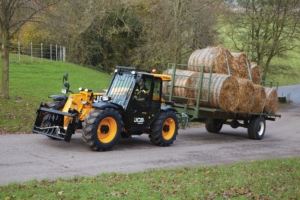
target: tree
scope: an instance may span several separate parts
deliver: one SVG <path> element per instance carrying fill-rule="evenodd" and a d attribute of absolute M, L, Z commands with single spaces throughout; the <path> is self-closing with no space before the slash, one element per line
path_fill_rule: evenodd
<path fill-rule="evenodd" d="M 262 69 L 262 79 L 265 80 L 270 75 L 283 72 L 289 75 L 290 70 L 287 70 L 290 66 L 280 66 L 271 63 L 272 59 L 279 57 L 285 58 L 288 52 L 298 50 L 297 46 L 299 42 L 300 26 L 300 12 L 299 8 L 300 4 L 300 0 L 291 0 L 287 1 L 283 0 L 238 0 L 236 8 L 230 5 L 227 15 L 223 19 L 223 23 L 226 24 L 226 33 L 233 43 L 237 50 L 247 52 L 251 60 L 257 63 Z"/>
<path fill-rule="evenodd" d="M 1 96 L 5 98 L 5 99 L 9 99 L 9 42 L 15 34 L 19 31 L 22 26 L 28 22 L 36 22 L 40 20 L 35 16 L 39 13 L 46 11 L 47 8 L 59 2 L 59 0 L 46 0 L 42 1 L 38 0 L 0 0 L 0 8 L 1 12 L 0 17 L 0 31 L 2 43 L 2 92 Z"/>
<path fill-rule="evenodd" d="M 178 0 L 149 0 L 142 3 L 140 2 L 141 11 L 140 15 L 144 25 L 142 35 L 144 38 L 144 42 L 136 51 L 135 65 L 147 67 L 150 69 L 155 68 L 160 71 L 165 69 L 167 64 L 171 62 L 178 63 L 187 63 L 189 55 L 196 49 L 205 47 L 208 45 L 214 45 L 217 32 L 215 30 L 217 22 L 217 14 L 221 0 L 209 0 L 205 1 L 193 0 L 186 1 Z"/>
<path fill-rule="evenodd" d="M 139 42 L 139 34 L 142 29 L 142 25 L 129 4 L 124 4 L 120 3 L 118 4 L 112 5 L 100 14 L 94 16 L 94 20 L 91 22 L 89 27 L 82 33 L 78 37 L 77 47 L 80 51 L 72 52 L 73 56 L 76 56 L 80 64 L 97 67 L 99 69 L 104 71 L 111 72 L 116 65 L 131 65 L 130 59 L 132 54 L 132 50 L 138 46 Z"/>

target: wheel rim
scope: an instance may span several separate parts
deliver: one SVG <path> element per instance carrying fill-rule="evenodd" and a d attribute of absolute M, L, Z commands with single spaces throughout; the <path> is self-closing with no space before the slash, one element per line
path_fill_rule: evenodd
<path fill-rule="evenodd" d="M 173 137 L 175 130 L 175 126 L 176 126 L 175 122 L 173 118 L 167 118 L 164 123 L 163 126 L 162 130 L 162 134 L 164 139 L 167 140 L 171 139 Z"/>
<path fill-rule="evenodd" d="M 262 120 L 259 124 L 258 129 L 258 135 L 261 136 L 262 136 L 264 132 L 265 126 Z"/>
<path fill-rule="evenodd" d="M 97 135 L 99 140 L 103 143 L 108 143 L 112 141 L 115 137 L 117 133 L 117 124 L 115 120 L 111 117 L 105 117 L 99 124 L 97 130 Z"/>

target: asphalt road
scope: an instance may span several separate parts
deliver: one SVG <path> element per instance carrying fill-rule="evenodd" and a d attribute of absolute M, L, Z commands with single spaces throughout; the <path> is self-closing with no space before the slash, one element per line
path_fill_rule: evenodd
<path fill-rule="evenodd" d="M 248 139 L 246 128 L 241 128 L 233 129 L 229 126 L 225 124 L 219 134 L 208 133 L 204 128 L 191 128 L 184 130 L 180 129 L 177 139 L 171 147 L 159 147 L 155 146 L 151 143 L 146 135 L 127 139 L 121 139 L 112 151 L 104 152 L 95 152 L 90 150 L 81 139 L 81 134 L 76 132 L 70 143 L 52 140 L 44 136 L 33 134 L 0 135 L 0 185 L 5 185 L 12 182 L 22 182 L 34 179 L 40 180 L 45 179 L 55 179 L 61 177 L 65 178 L 76 176 L 93 176 L 105 172 L 119 172 L 128 173 L 152 169 L 165 168 L 172 168 L 182 166 L 211 165 L 226 164 L 242 161 L 248 161 L 275 158 L 300 157 L 300 85 L 279 88 L 279 96 L 285 96 L 290 93 L 290 98 L 293 102 L 279 110 L 276 114 L 281 114 L 282 118 L 277 118 L 275 122 L 267 121 L 265 137 L 259 141 Z"/>

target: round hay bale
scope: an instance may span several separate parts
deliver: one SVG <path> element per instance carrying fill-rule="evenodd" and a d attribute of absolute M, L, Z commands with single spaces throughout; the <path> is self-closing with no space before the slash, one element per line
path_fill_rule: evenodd
<path fill-rule="evenodd" d="M 194 51 L 191 55 L 188 61 L 188 66 L 189 64 L 188 70 L 199 72 L 202 70 L 199 66 L 212 67 L 212 69 L 213 73 L 224 74 L 229 74 L 233 76 L 237 76 L 238 74 L 238 65 L 233 57 L 229 51 L 225 48 L 221 46 L 216 46 L 218 47 L 208 47 L 204 49 L 199 49 Z M 205 67 L 204 72 L 209 73 L 210 69 Z"/>
<path fill-rule="evenodd" d="M 261 77 L 260 68 L 256 63 L 252 62 L 251 61 L 251 65 L 250 70 L 252 78 L 252 82 L 255 84 L 260 84 L 261 81 Z"/>
<path fill-rule="evenodd" d="M 177 103 L 189 103 L 188 99 L 185 98 L 189 98 L 187 94 L 187 85 L 190 85 L 191 80 L 190 80 L 192 75 L 196 73 L 197 72 L 192 71 L 182 70 L 176 69 L 174 82 L 173 95 L 172 101 L 176 102 Z M 168 82 L 164 81 L 163 84 L 163 92 L 165 95 L 165 97 L 168 101 L 171 91 L 171 81 Z M 174 70 L 170 69 L 163 72 L 163 74 L 165 74 L 172 75 L 173 71 Z"/>
<path fill-rule="evenodd" d="M 210 73 L 204 73 L 203 76 L 204 76 L 202 84 L 202 90 L 200 96 L 200 105 L 215 108 L 220 108 L 226 111 L 236 111 L 238 104 L 238 98 L 236 98 L 236 94 L 237 94 L 239 90 L 239 86 L 237 80 L 233 77 L 228 75 L 220 74 L 211 74 L 211 80 L 209 97 L 206 88 L 207 90 L 209 85 L 209 81 Z M 189 105 L 196 105 L 196 100 L 198 97 L 198 92 L 200 77 L 200 72 L 193 72 L 191 73 L 183 72 L 187 70 L 176 70 L 176 74 L 174 82 L 175 86 L 174 87 L 174 91 L 176 87 L 186 88 L 184 93 L 183 98 L 188 98 L 185 103 Z M 184 81 L 176 81 L 178 78 L 184 74 L 190 76 Z M 168 70 L 167 74 L 172 74 L 172 70 Z M 170 84 L 166 87 L 170 87 Z M 165 91 L 169 92 L 167 89 Z M 208 95 L 208 102 L 207 100 Z"/>
<path fill-rule="evenodd" d="M 239 72 L 237 77 L 241 78 L 250 79 L 250 74 L 249 76 L 250 68 L 250 63 L 248 59 L 247 58 L 247 54 L 243 52 L 239 52 L 241 53 L 231 53 L 234 58 L 236 61 L 238 65 L 238 70 Z"/>
<path fill-rule="evenodd" d="M 253 100 L 254 88 L 253 84 L 250 80 L 239 78 L 237 78 L 239 89 L 237 97 L 239 99 L 237 108 L 237 112 L 245 113 L 249 113 L 251 110 L 253 106 Z"/>
<path fill-rule="evenodd" d="M 209 98 L 209 102 L 201 102 L 200 105 L 207 106 L 215 108 L 220 108 L 226 111 L 230 111 L 232 112 L 236 110 L 238 105 L 238 98 L 236 98 L 236 94 L 237 94 L 239 90 L 239 86 L 237 80 L 232 76 L 220 74 L 212 74 L 211 81 Z M 203 87 L 207 89 L 209 74 L 204 74 L 205 79 L 204 80 Z M 201 96 L 202 100 L 204 97 L 202 94 Z"/>
<path fill-rule="evenodd" d="M 278 97 L 277 90 L 273 88 L 270 88 L 264 87 L 266 94 L 266 101 L 264 109 L 265 114 L 266 113 L 275 114 L 277 112 L 279 104 L 278 99 Z"/>
<path fill-rule="evenodd" d="M 254 84 L 253 83 L 254 88 L 254 92 L 253 99 L 254 103 L 252 107 L 251 112 L 256 113 L 261 113 L 265 110 L 264 109 L 266 98 L 266 93 L 264 87 L 260 85 Z"/>

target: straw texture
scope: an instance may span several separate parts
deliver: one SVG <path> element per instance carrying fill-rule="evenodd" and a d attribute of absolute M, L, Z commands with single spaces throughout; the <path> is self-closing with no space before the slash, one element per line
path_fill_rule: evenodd
<path fill-rule="evenodd" d="M 275 114 L 277 112 L 279 104 L 278 99 L 278 97 L 277 90 L 273 88 L 271 88 L 263 87 L 265 88 L 266 96 L 266 101 L 264 109 L 265 114 L 266 113 Z"/>
<path fill-rule="evenodd" d="M 251 66 L 250 70 L 252 78 L 252 82 L 255 84 L 260 84 L 261 78 L 260 68 L 259 67 L 256 63 L 252 62 L 251 61 Z"/>
<path fill-rule="evenodd" d="M 238 65 L 235 60 L 234 58 L 229 51 L 225 48 L 221 46 L 216 46 L 218 47 L 208 47 L 204 49 L 199 49 L 194 51 L 191 55 L 188 61 L 188 66 L 189 64 L 188 70 L 195 71 L 199 72 L 199 67 L 196 66 L 204 66 L 208 67 L 211 66 L 213 71 L 213 73 L 224 74 L 235 76 L 237 76 L 239 72 L 238 71 Z M 204 72 L 208 73 L 210 72 L 208 68 L 206 68 Z"/>
<path fill-rule="evenodd" d="M 254 88 L 255 92 L 254 90 L 253 100 L 254 102 L 252 107 L 251 112 L 256 113 L 262 113 L 264 110 L 264 108 L 266 100 L 266 92 L 264 87 L 260 85 L 254 84 L 253 83 Z"/>
<path fill-rule="evenodd" d="M 234 58 L 236 61 L 238 65 L 238 76 L 236 77 L 248 79 L 250 80 L 250 77 L 251 73 L 249 76 L 250 70 L 250 66 L 251 68 L 249 60 L 247 58 L 247 54 L 243 52 L 239 52 L 241 53 L 231 53 Z"/>

